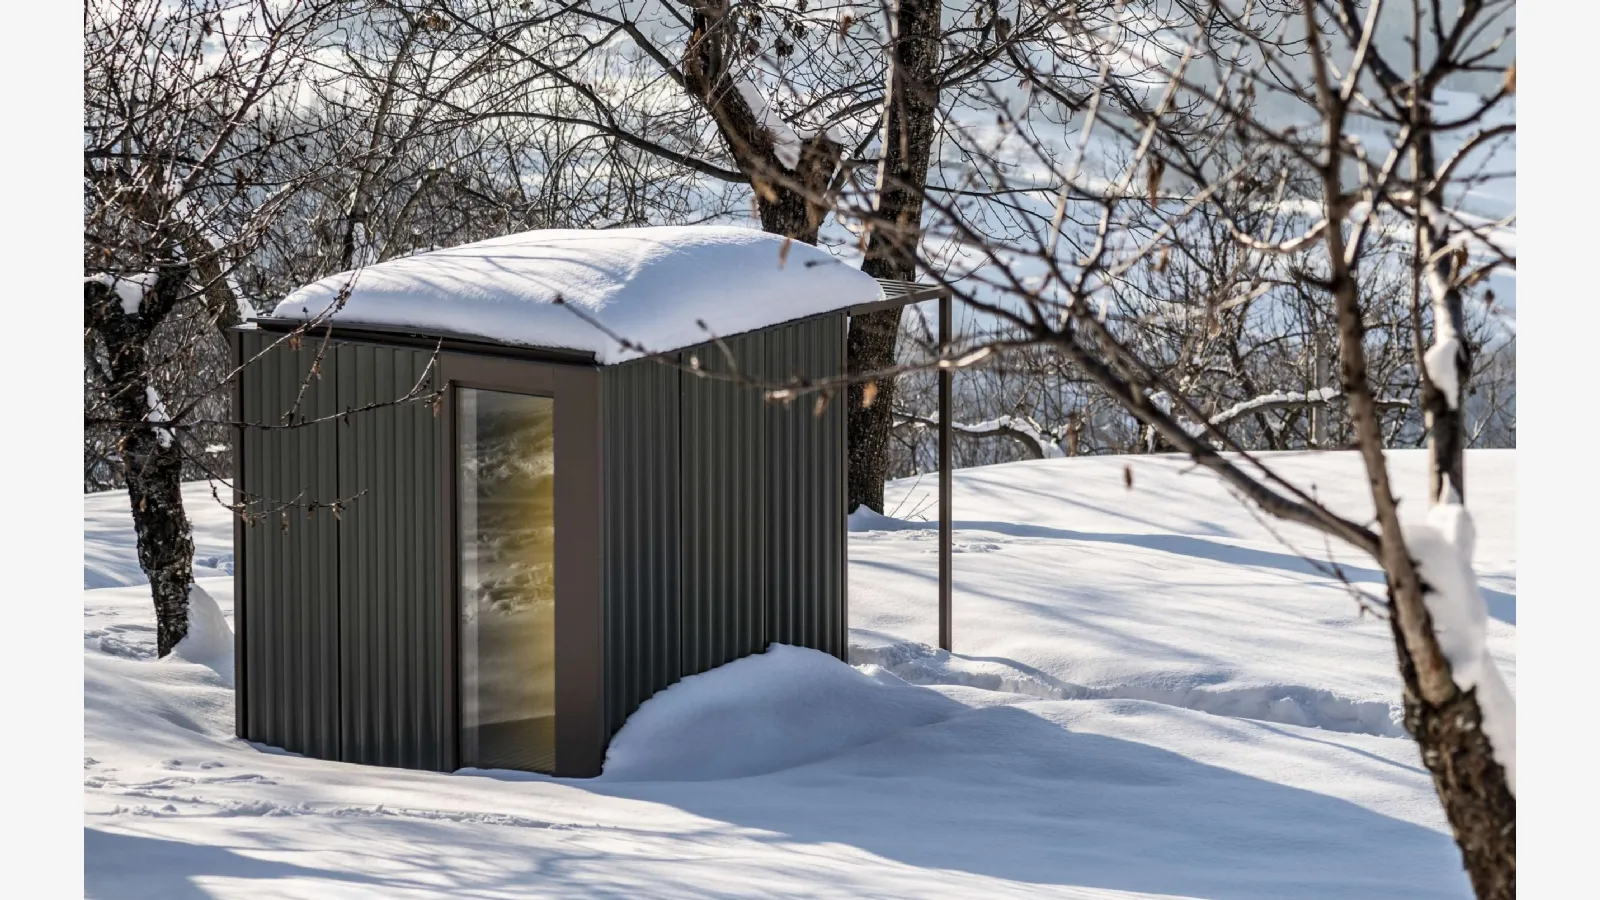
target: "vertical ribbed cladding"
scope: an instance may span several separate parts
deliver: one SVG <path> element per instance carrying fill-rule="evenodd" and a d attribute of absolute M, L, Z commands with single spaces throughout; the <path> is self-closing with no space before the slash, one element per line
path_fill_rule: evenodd
<path fill-rule="evenodd" d="M 645 700 L 680 677 L 680 586 L 679 373 L 676 367 L 651 360 L 638 360 L 601 371 L 604 447 L 604 500 L 605 686 L 607 735 L 614 734 L 628 715 Z"/>
<path fill-rule="evenodd" d="M 244 428 L 239 438 L 242 457 L 241 486 L 255 511 L 273 510 L 270 516 L 243 530 L 244 603 L 241 609 L 243 691 L 247 718 L 239 730 L 249 739 L 312 756 L 337 758 L 339 751 L 339 697 L 336 649 L 329 638 L 337 619 L 337 524 L 326 507 L 306 512 L 307 503 L 329 503 L 338 497 L 334 465 L 336 436 L 332 422 L 293 428 Z M 335 374 L 331 359 L 323 358 L 319 377 L 309 377 L 321 343 L 307 339 L 297 350 L 282 344 L 245 368 L 241 393 L 243 422 L 277 426 L 292 409 L 297 420 L 313 420 L 332 414 L 336 408 Z M 255 331 L 241 333 L 243 357 L 251 360 L 271 346 L 274 336 Z"/>
<path fill-rule="evenodd" d="M 846 654 L 845 589 L 845 404 L 839 391 L 817 415 L 815 393 L 786 405 L 767 403 L 759 388 L 717 377 L 734 371 L 720 347 L 701 345 L 671 357 L 680 364 L 694 357 L 712 377 L 702 377 L 650 359 L 602 369 L 604 475 L 605 717 L 610 734 L 647 698 L 682 677 L 704 671 L 779 642 L 818 649 L 841 658 Z M 843 374 L 846 318 L 841 313 L 724 340 L 740 372 L 769 383 L 797 376 L 816 378 Z"/>
<path fill-rule="evenodd" d="M 845 515 L 843 504 L 845 406 L 842 390 L 827 397 L 820 415 L 817 411 L 818 394 L 805 395 L 788 405 L 767 405 L 766 441 L 768 450 L 765 540 L 768 641 L 813 648 L 844 658 L 846 648 L 844 615 Z M 817 378 L 844 373 L 844 315 L 807 320 L 767 331 L 762 373 L 767 380 L 781 382 L 796 377 Z"/>
<path fill-rule="evenodd" d="M 446 693 L 454 688 L 445 674 L 446 640 L 438 574 L 441 520 L 438 451 L 444 423 L 427 400 L 398 403 L 421 379 L 432 355 L 429 351 L 355 343 L 338 347 L 341 411 L 378 404 L 378 408 L 350 414 L 338 427 L 339 492 L 353 500 L 339 522 L 340 612 L 338 634 L 341 661 L 343 760 L 359 763 L 425 769 L 444 769 L 453 739 L 453 724 L 447 721 Z M 435 390 L 437 379 L 431 372 L 424 392 Z"/>
<path fill-rule="evenodd" d="M 847 479 L 848 443 L 848 407 L 841 390 L 830 410 L 832 418 L 823 434 L 819 435 L 819 452 L 823 455 L 826 483 L 820 488 L 818 502 L 823 509 L 831 510 L 821 522 L 823 548 L 830 561 L 829 584 L 834 593 L 830 601 L 834 644 L 832 652 L 840 660 L 849 661 L 848 578 L 848 496 Z M 847 345 L 848 317 L 842 314 L 829 317 L 827 327 L 818 346 L 819 360 L 825 371 L 843 374 L 848 372 Z"/>
<path fill-rule="evenodd" d="M 684 541 L 682 675 L 696 674 L 765 648 L 767 641 L 768 542 L 766 536 L 772 508 L 768 501 L 767 407 L 760 390 L 727 379 L 735 370 L 719 348 L 700 347 L 693 351 L 710 377 L 682 375 L 682 532 Z M 724 343 L 739 366 L 759 366 L 765 354 L 765 332 L 725 339 Z"/>

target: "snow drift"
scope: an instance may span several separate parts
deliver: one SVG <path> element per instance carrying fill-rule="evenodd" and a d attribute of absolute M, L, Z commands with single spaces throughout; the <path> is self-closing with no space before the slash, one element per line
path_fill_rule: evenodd
<path fill-rule="evenodd" d="M 197 584 L 191 584 L 188 593 L 188 628 L 185 636 L 172 650 L 171 657 L 184 661 L 226 667 L 231 671 L 234 648 L 233 632 L 214 598 Z"/>
<path fill-rule="evenodd" d="M 942 721 L 965 710 L 964 706 L 937 693 L 910 685 L 883 671 L 873 678 L 822 652 L 774 643 L 766 652 L 737 660 L 674 684 L 645 702 L 628 720 L 611 742 L 601 778 L 622 781 L 698 781 L 764 774 L 820 760 L 905 730 Z"/>
<path fill-rule="evenodd" d="M 330 276 L 291 293 L 273 311 L 277 317 L 416 328 L 468 335 L 533 346 L 590 352 L 604 365 L 685 347 L 719 336 L 732 335 L 879 300 L 883 295 L 876 280 L 816 247 L 752 229 L 729 226 L 684 226 L 591 230 L 539 230 L 428 252 Z M 594 322 L 634 345 L 623 346 Z"/>

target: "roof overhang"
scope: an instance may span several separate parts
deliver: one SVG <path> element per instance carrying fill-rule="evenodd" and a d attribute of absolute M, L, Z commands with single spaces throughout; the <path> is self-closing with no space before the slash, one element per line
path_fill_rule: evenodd
<path fill-rule="evenodd" d="M 921 283 L 879 278 L 877 280 L 883 291 L 884 298 L 873 303 L 860 305 L 848 308 L 847 312 L 852 316 L 863 315 L 902 307 L 947 296 L 952 292 L 946 287 Z"/>
<path fill-rule="evenodd" d="M 600 365 L 592 353 L 567 349 L 541 347 L 506 343 L 472 335 L 402 326 L 335 322 L 317 322 L 309 328 L 319 334 L 325 333 L 340 339 L 362 342 L 386 343 L 398 346 L 437 348 L 443 351 L 498 355 L 560 364 L 593 366 Z M 283 317 L 262 316 L 250 318 L 249 323 L 263 329 L 276 332 L 287 332 L 307 326 L 306 320 Z"/>
<path fill-rule="evenodd" d="M 446 351 L 500 355 L 563 364 L 592 366 L 601 365 L 592 352 L 509 343 L 476 335 L 407 326 L 331 321 L 323 321 L 312 326 L 317 332 L 348 340 L 387 343 L 402 346 L 437 348 Z M 901 308 L 905 306 L 949 296 L 949 289 L 940 286 L 888 279 L 877 279 L 885 296 L 881 300 L 840 310 L 854 316 Z M 265 330 L 287 332 L 307 326 L 305 320 L 287 317 L 259 316 L 250 319 L 249 323 Z"/>

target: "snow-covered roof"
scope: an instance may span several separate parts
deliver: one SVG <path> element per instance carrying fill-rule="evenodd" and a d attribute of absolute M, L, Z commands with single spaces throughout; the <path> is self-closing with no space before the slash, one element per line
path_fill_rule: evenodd
<path fill-rule="evenodd" d="M 421 331 L 481 337 L 497 342 L 592 353 L 599 363 L 608 364 L 694 345 L 712 337 L 739 334 L 811 316 L 878 302 L 885 296 L 877 280 L 822 250 L 761 231 L 733 226 L 685 226 L 594 230 L 537 230 L 400 258 L 328 277 L 296 290 L 276 306 L 274 317 L 300 320 L 321 317 L 339 324 L 415 328 Z M 643 349 L 626 348 L 577 311 Z M 329 313 L 341 291 L 350 290 L 343 307 Z M 554 303 L 557 297 L 576 310 Z"/>

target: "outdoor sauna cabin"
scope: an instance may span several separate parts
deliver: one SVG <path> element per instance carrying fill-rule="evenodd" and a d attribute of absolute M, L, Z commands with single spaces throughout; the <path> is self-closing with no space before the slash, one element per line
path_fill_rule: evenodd
<path fill-rule="evenodd" d="M 680 679 L 782 642 L 846 655 L 845 408 L 841 393 L 822 406 L 811 393 L 790 404 L 772 403 L 752 384 L 842 374 L 849 315 L 926 298 L 902 284 L 886 286 L 818 249 L 741 227 L 688 227 L 525 233 L 379 263 L 305 286 L 232 337 L 242 372 L 236 391 L 238 498 L 256 515 L 236 526 L 237 731 L 240 737 L 318 758 L 419 769 L 512 768 L 581 777 L 600 773 L 608 740 L 643 700 Z"/>

